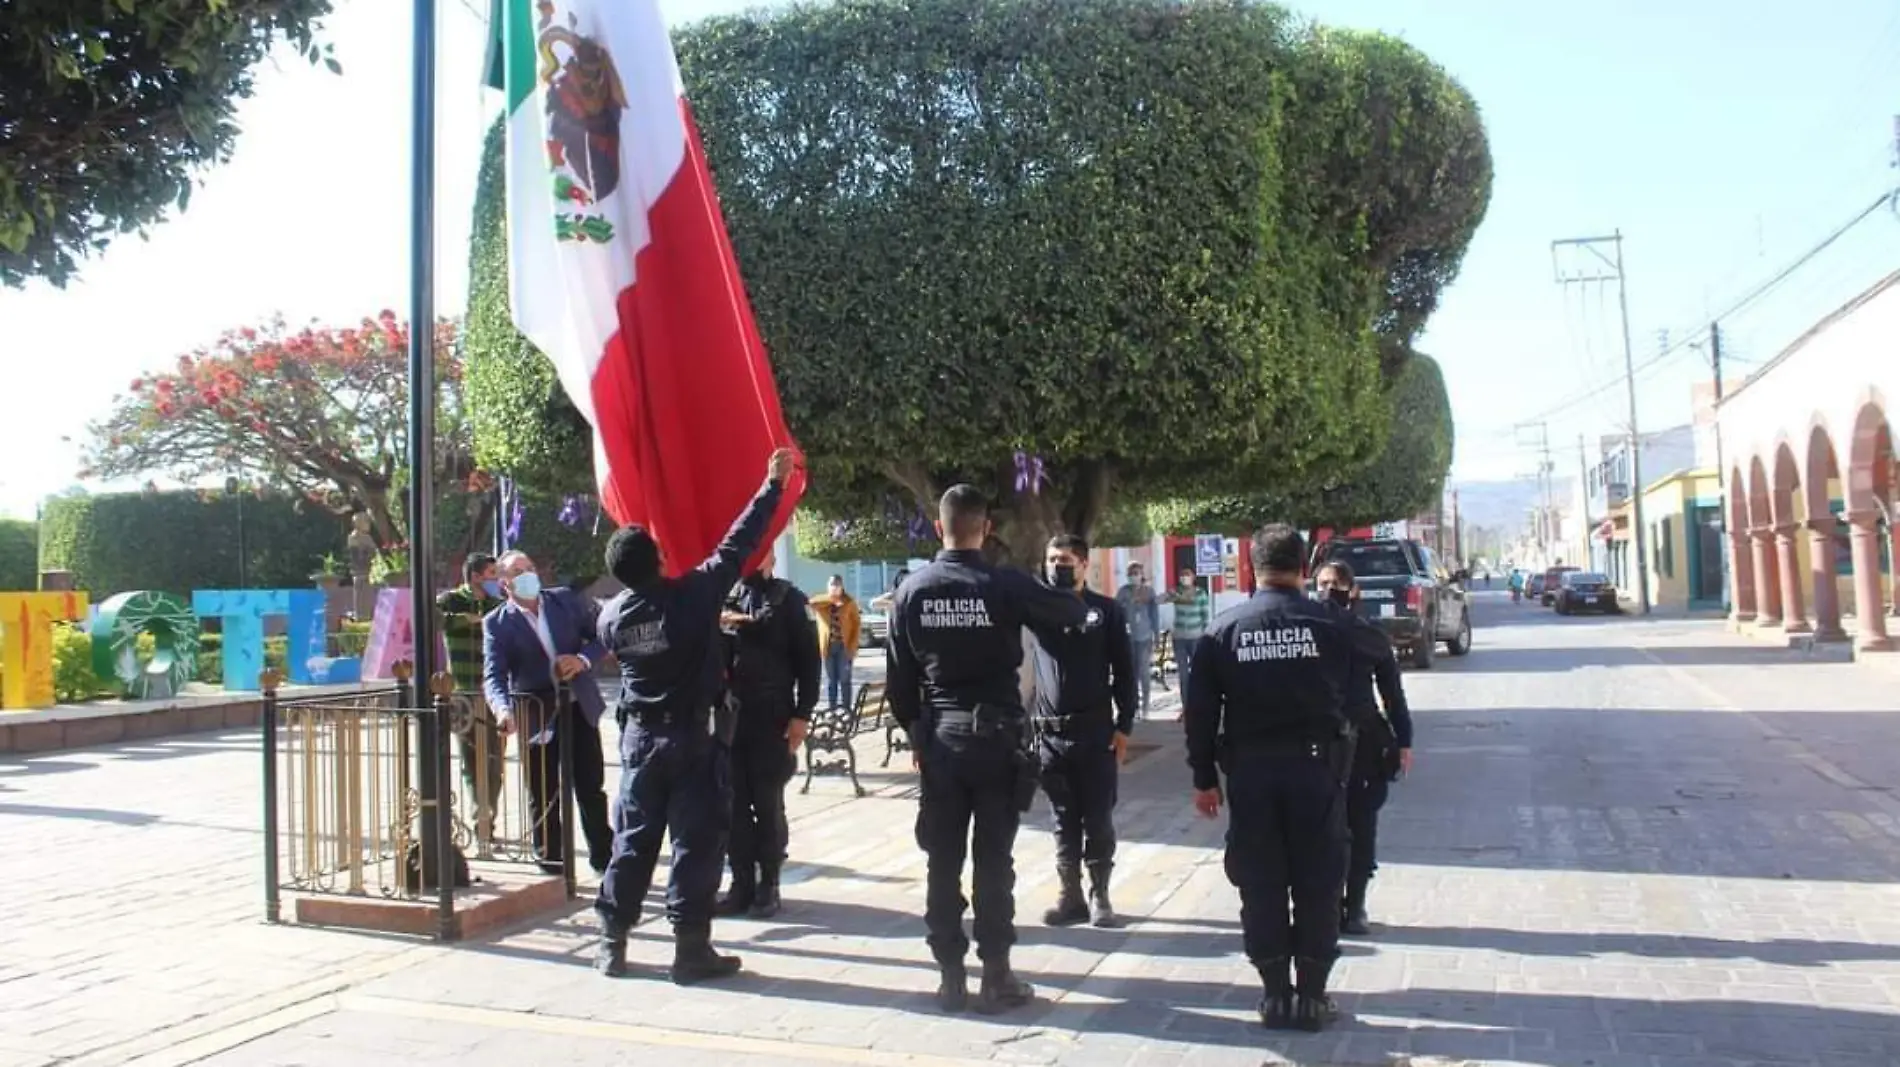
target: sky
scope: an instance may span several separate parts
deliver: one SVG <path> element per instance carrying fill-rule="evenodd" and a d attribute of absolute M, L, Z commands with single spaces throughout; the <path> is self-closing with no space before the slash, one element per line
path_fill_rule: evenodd
<path fill-rule="evenodd" d="M 1560 474 L 1574 468 L 1577 437 L 1621 432 L 1628 421 L 1616 287 L 1556 284 L 1551 241 L 1622 231 L 1632 348 L 1640 365 L 1661 351 L 1660 332 L 1680 341 L 1803 255 L 1900 179 L 1893 165 L 1900 100 L 1900 0 L 1832 0 L 1790 8 L 1757 0 L 1604 0 L 1582 5 L 1496 0 L 1309 0 L 1292 9 L 1325 24 L 1390 32 L 1419 47 L 1467 87 L 1484 112 L 1497 176 L 1489 214 L 1419 346 L 1443 365 L 1458 427 L 1456 478 L 1506 479 L 1535 469 L 1520 422 L 1543 421 Z M 341 0 L 321 31 L 345 69 L 339 77 L 290 57 L 264 66 L 238 117 L 244 131 L 230 163 L 205 172 L 188 211 L 139 238 L 121 239 L 62 291 L 40 283 L 0 292 L 0 350 L 11 373 L 13 406 L 0 425 L 0 513 L 31 517 L 39 500 L 74 484 L 85 429 L 142 370 L 162 367 L 229 328 L 268 319 L 351 321 L 389 307 L 406 314 L 410 5 L 384 0 Z M 467 236 L 480 138 L 501 102 L 480 84 L 487 0 L 439 0 L 437 207 L 438 311 L 457 314 L 465 301 Z M 1771 357 L 1810 325 L 1900 265 L 1900 217 L 1884 211 L 1870 217 L 1743 311 L 1721 321 L 1731 382 Z M 1705 350 L 1685 345 L 1638 376 L 1639 428 L 1652 430 L 1689 421 L 1691 385 L 1708 376 Z M 753 6 L 730 0 L 661 0 L 675 23 Z"/>

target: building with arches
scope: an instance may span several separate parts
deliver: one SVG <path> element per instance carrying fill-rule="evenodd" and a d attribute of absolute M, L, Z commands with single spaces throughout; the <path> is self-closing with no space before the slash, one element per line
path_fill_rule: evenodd
<path fill-rule="evenodd" d="M 1814 640 L 1852 640 L 1860 652 L 1895 651 L 1893 528 L 1896 474 L 1892 419 L 1900 410 L 1900 272 L 1896 272 L 1819 322 L 1721 401 L 1718 414 L 1724 457 L 1732 623 L 1772 635 L 1812 635 Z"/>

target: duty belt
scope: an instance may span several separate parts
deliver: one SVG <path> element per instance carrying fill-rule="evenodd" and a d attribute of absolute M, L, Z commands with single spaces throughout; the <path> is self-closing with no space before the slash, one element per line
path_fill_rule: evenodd
<path fill-rule="evenodd" d="M 1284 738 L 1280 739 L 1264 739 L 1229 742 L 1230 747 L 1238 753 L 1284 756 L 1309 756 L 1322 759 L 1329 758 L 1335 744 L 1342 743 L 1343 739 L 1316 740 Z"/>

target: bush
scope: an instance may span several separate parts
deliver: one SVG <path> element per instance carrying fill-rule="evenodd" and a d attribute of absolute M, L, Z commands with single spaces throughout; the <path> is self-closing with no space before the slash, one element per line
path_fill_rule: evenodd
<path fill-rule="evenodd" d="M 62 703 L 75 703 L 103 697 L 121 697 L 123 691 L 116 678 L 101 678 L 93 668 L 91 634 L 82 626 L 70 623 L 57 623 L 53 631 L 53 682 L 55 699 Z M 155 641 L 151 634 L 140 634 L 136 644 L 136 659 L 141 670 L 155 655 Z"/>
<path fill-rule="evenodd" d="M 39 569 L 72 571 L 78 586 L 99 602 L 112 593 L 148 589 L 189 595 L 193 590 L 235 588 L 239 581 L 238 498 L 226 495 L 181 491 L 65 497 L 47 502 L 39 526 Z M 274 496 L 243 498 L 245 584 L 252 588 L 307 588 L 324 555 L 345 553 L 345 523 L 335 515 L 315 508 L 303 509 L 286 497 Z"/>
<path fill-rule="evenodd" d="M 28 521 L 0 519 L 0 591 L 29 591 L 37 589 L 37 552 L 38 528 L 36 524 Z"/>
<path fill-rule="evenodd" d="M 201 633 L 196 672 L 196 679 L 213 685 L 222 684 L 222 633 Z M 281 635 L 264 637 L 264 667 L 287 674 L 288 653 L 288 637 Z"/>

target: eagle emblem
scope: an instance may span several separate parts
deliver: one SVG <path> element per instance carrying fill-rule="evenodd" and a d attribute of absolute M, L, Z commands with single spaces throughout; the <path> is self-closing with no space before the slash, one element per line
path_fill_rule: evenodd
<path fill-rule="evenodd" d="M 610 53 L 601 43 L 578 32 L 576 19 L 570 11 L 565 26 L 555 24 L 556 5 L 550 0 L 541 0 L 537 7 L 537 75 L 542 87 L 547 123 L 547 150 L 557 208 L 555 215 L 557 236 L 559 240 L 606 243 L 614 238 L 612 222 L 602 213 L 585 211 L 611 195 L 620 185 L 621 116 L 628 106 L 625 91 Z"/>

